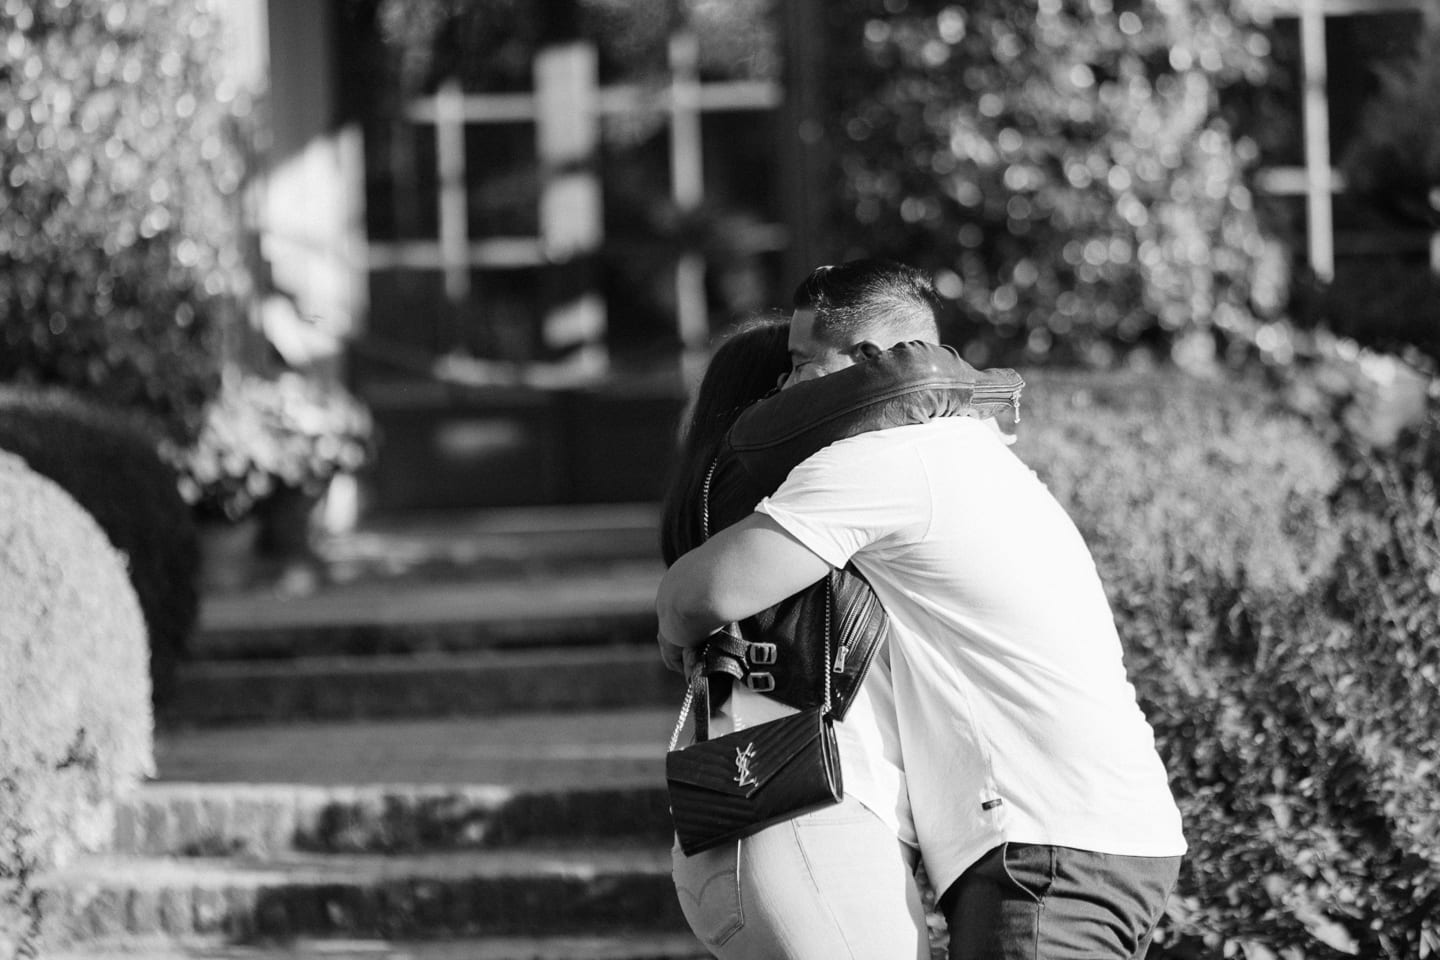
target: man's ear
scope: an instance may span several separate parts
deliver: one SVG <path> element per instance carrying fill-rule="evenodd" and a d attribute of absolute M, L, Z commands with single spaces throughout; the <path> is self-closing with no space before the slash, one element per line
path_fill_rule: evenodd
<path fill-rule="evenodd" d="M 874 342 L 867 340 L 863 340 L 851 346 L 850 353 L 851 357 L 857 361 L 874 359 L 884 352 L 883 348 Z"/>

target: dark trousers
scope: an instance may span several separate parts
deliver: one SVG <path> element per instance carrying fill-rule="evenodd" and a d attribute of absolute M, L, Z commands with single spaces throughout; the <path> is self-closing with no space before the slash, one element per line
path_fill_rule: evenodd
<path fill-rule="evenodd" d="M 950 960 L 1142 960 L 1178 874 L 1180 858 L 1127 857 L 1054 846 L 1008 843 L 990 851 L 972 866 L 941 896 L 940 905 L 949 924 Z"/>

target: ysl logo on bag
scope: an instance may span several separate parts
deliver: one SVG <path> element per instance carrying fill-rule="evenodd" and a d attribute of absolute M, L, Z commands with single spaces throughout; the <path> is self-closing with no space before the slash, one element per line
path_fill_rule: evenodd
<path fill-rule="evenodd" d="M 734 779 L 738 786 L 744 787 L 757 783 L 750 769 L 750 763 L 755 758 L 754 743 L 750 742 L 743 751 L 736 747 L 736 761 L 737 774 Z"/>

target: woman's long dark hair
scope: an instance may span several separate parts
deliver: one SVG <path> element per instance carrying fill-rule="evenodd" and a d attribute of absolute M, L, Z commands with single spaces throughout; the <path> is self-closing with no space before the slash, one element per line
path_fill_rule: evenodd
<path fill-rule="evenodd" d="M 789 371 L 788 342 L 788 322 L 784 318 L 768 317 L 743 322 L 716 348 L 696 393 L 664 497 L 660 529 L 662 555 L 667 566 L 703 540 L 700 497 L 706 473 L 731 425 L 745 408 L 774 389 L 780 377 Z"/>

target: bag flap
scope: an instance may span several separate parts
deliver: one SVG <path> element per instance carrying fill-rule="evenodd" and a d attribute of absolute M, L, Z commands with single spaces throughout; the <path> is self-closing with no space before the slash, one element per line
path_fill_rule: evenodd
<path fill-rule="evenodd" d="M 668 753 L 666 759 L 666 780 L 720 793 L 748 798 L 799 756 L 821 736 L 824 721 L 819 709 L 812 709 Z"/>

